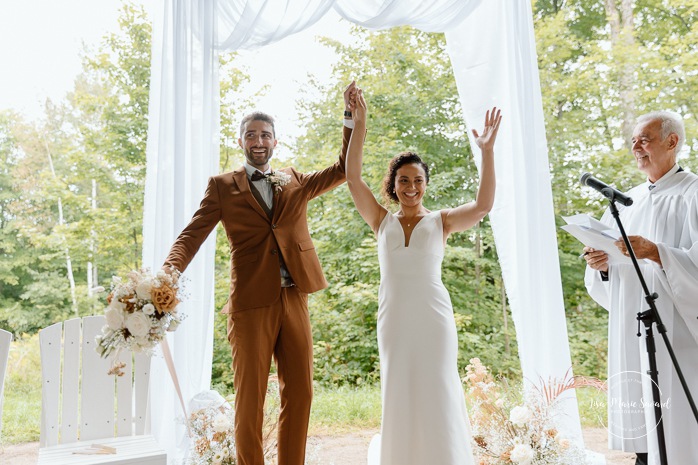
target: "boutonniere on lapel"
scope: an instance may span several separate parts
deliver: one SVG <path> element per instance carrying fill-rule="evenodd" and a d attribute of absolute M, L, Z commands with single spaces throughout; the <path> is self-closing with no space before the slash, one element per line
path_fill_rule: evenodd
<path fill-rule="evenodd" d="M 281 171 L 274 171 L 266 177 L 266 181 L 273 187 L 276 193 L 282 192 L 282 187 L 290 183 L 291 179 L 291 175 Z"/>

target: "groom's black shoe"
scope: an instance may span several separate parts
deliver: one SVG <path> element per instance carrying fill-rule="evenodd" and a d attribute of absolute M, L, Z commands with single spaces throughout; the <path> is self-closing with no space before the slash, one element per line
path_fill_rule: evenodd
<path fill-rule="evenodd" d="M 648 465 L 648 453 L 636 453 L 636 460 L 635 465 Z"/>

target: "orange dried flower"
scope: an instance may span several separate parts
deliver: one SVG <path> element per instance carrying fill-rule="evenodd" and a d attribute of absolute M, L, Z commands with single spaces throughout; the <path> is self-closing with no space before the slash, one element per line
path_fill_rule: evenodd
<path fill-rule="evenodd" d="M 126 364 L 122 362 L 117 362 L 115 361 L 108 372 L 108 376 L 109 375 L 123 376 L 124 374 L 123 370 L 126 366 Z"/>
<path fill-rule="evenodd" d="M 176 295 L 176 290 L 166 285 L 162 285 L 159 287 L 153 287 L 151 290 L 151 297 L 156 310 L 160 313 L 169 313 L 173 311 L 180 302 Z"/>

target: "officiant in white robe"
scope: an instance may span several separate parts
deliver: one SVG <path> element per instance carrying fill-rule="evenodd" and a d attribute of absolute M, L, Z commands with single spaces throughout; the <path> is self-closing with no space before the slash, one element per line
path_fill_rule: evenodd
<path fill-rule="evenodd" d="M 655 112 L 640 117 L 634 131 L 632 151 L 639 169 L 647 175 L 647 181 L 627 192 L 635 203 L 627 207 L 619 206 L 620 216 L 650 292 L 658 292 L 657 309 L 694 399 L 698 396 L 698 177 L 681 169 L 675 162 L 684 140 L 683 120 L 671 112 Z M 610 263 L 605 252 L 586 247 L 584 251 L 588 266 L 585 281 L 589 293 L 594 300 L 609 311 L 608 354 L 608 410 L 609 448 L 637 453 L 637 464 L 659 465 L 656 425 L 652 403 L 651 381 L 647 375 L 648 363 L 643 324 L 641 328 L 642 337 L 637 337 L 638 328 L 637 313 L 649 309 L 643 290 L 632 264 Z M 668 460 L 669 464 L 698 464 L 698 428 L 663 340 L 653 325 Z M 616 222 L 607 210 L 601 221 L 616 228 Z M 627 256 L 625 245 L 620 239 L 614 244 Z"/>

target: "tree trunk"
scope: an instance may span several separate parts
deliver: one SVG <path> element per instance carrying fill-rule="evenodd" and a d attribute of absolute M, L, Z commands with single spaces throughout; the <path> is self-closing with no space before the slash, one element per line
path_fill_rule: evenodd
<path fill-rule="evenodd" d="M 69 280 L 73 310 L 76 316 L 79 316 L 79 313 L 77 303 L 75 283 L 72 267 L 72 263 L 68 247 L 65 247 L 66 265 L 67 275 Z M 54 168 L 51 154 L 46 140 L 44 136 L 44 141 L 50 169 L 55 180 L 57 177 Z M 64 222 L 62 204 L 62 200 L 59 196 L 58 201 L 59 225 L 63 226 Z M 61 239 L 65 245 L 65 238 L 63 235 Z"/>
<path fill-rule="evenodd" d="M 634 57 L 636 56 L 636 46 L 634 38 L 634 23 L 633 0 L 610 0 L 605 0 L 605 6 L 610 32 L 613 59 L 619 64 L 620 73 L 618 79 L 620 102 L 620 110 L 623 118 L 621 130 L 626 149 L 631 150 L 632 131 L 635 125 L 635 75 L 636 69 Z M 620 12 L 616 4 L 620 1 Z"/>
<path fill-rule="evenodd" d="M 97 265 L 94 263 L 96 255 L 96 232 L 93 225 L 90 232 L 89 260 L 87 264 L 87 278 L 88 296 L 93 296 L 93 290 L 98 284 Z M 96 200 L 97 190 L 96 180 L 92 178 L 92 185 L 91 208 L 93 214 L 95 213 L 97 206 Z"/>

